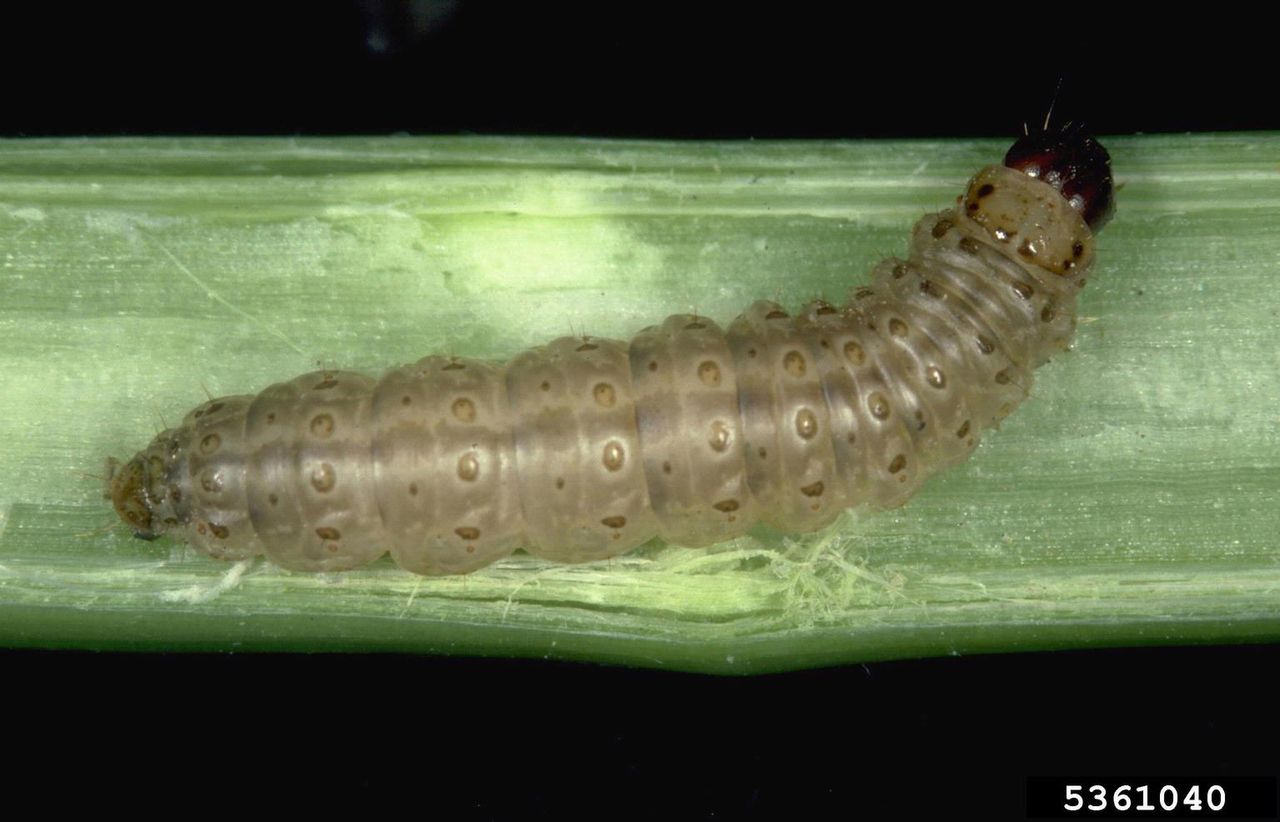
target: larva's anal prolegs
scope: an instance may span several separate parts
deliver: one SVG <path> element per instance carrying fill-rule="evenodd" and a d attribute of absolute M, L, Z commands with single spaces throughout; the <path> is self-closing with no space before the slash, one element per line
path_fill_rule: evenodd
<path fill-rule="evenodd" d="M 251 394 L 209 400 L 122 466 L 111 461 L 107 492 L 120 516 L 142 538 L 172 533 L 217 558 L 240 559 L 262 554 L 284 568 L 311 571 L 354 569 L 389 552 L 401 567 L 420 574 L 467 573 L 522 548 L 552 561 L 579 562 L 615 556 L 656 536 L 678 545 L 709 545 L 743 533 L 760 521 L 790 532 L 815 531 L 848 507 L 889 508 L 904 503 L 930 475 L 969 456 L 983 430 L 997 423 L 1027 397 L 1034 368 L 1068 345 L 1074 329 L 1076 298 L 1093 258 L 1093 232 L 1108 219 L 1112 205 L 1109 157 L 1098 143 L 1079 133 L 1043 134 L 1020 139 L 1000 165 L 979 170 L 955 207 L 918 221 L 905 259 L 884 260 L 844 306 L 815 301 L 794 313 L 771 301 L 758 302 L 724 326 L 702 316 L 674 315 L 625 342 L 591 337 L 565 337 L 518 354 L 505 364 L 432 356 L 374 378 L 349 372 L 317 371 Z"/>

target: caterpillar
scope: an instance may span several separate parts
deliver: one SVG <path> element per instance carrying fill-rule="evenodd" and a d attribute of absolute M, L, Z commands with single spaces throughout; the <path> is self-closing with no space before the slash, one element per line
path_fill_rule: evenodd
<path fill-rule="evenodd" d="M 105 495 L 139 539 L 174 534 L 212 557 L 233 560 L 263 555 L 280 567 L 306 572 L 354 569 L 390 552 L 398 566 L 418 574 L 464 574 L 522 548 L 551 561 L 582 562 L 620 555 L 656 536 L 670 543 L 699 547 L 739 536 L 761 521 L 786 532 L 816 531 L 850 506 L 885 509 L 903 504 L 929 476 L 968 457 L 983 430 L 996 425 L 1028 395 L 1034 368 L 1068 345 L 1075 327 L 1075 302 L 1094 257 L 1094 234 L 1114 211 L 1110 158 L 1099 142 L 1077 130 L 1028 134 L 1013 144 L 1001 164 L 981 169 L 953 208 L 923 217 L 913 229 L 908 257 L 884 259 L 842 307 L 815 299 L 793 316 L 773 301 L 757 302 L 723 328 L 704 316 L 677 314 L 624 342 L 588 336 L 565 337 L 518 354 L 506 364 L 434 355 L 374 378 L 344 371 L 316 371 L 252 394 L 210 399 L 124 464 L 109 459 Z"/>

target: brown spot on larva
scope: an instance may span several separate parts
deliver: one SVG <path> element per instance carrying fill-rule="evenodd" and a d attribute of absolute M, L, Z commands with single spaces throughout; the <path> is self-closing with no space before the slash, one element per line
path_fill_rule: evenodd
<path fill-rule="evenodd" d="M 459 459 L 457 465 L 457 474 L 461 480 L 469 482 L 474 481 L 478 476 L 480 468 L 478 459 L 474 453 L 469 452 L 462 455 Z"/>
<path fill-rule="evenodd" d="M 820 338 L 820 346 L 825 349 L 830 349 L 830 341 L 826 338 Z"/>
<path fill-rule="evenodd" d="M 322 381 L 313 386 L 313 390 L 324 390 L 333 388 L 337 385 L 337 381 L 333 376 L 325 375 Z"/>
<path fill-rule="evenodd" d="M 468 541 L 474 541 L 480 538 L 480 531 L 478 528 L 467 526 L 456 528 L 455 533 L 462 539 Z"/>
<path fill-rule="evenodd" d="M 811 439 L 818 433 L 818 421 L 816 415 L 810 410 L 806 408 L 802 408 L 797 413 L 795 417 L 795 428 L 797 433 L 801 438 L 806 440 Z"/>
<path fill-rule="evenodd" d="M 970 430 L 971 425 L 969 420 L 966 420 L 960 427 L 957 432 L 957 438 L 965 438 L 968 434 Z"/>
<path fill-rule="evenodd" d="M 1072 251 L 1073 257 L 1077 259 L 1082 256 L 1084 250 L 1084 246 L 1081 242 L 1077 241 L 1072 244 Z"/>
<path fill-rule="evenodd" d="M 620 529 L 626 525 L 626 518 L 623 516 L 610 516 L 602 519 L 601 522 L 607 527 L 615 529 Z"/>
<path fill-rule="evenodd" d="M 563 477 L 557 477 L 555 481 L 555 486 L 557 490 L 562 490 L 565 486 L 565 481 Z"/>
<path fill-rule="evenodd" d="M 917 424 L 917 431 L 921 431 L 925 429 L 927 424 L 925 418 L 924 412 L 918 409 L 913 413 Z"/>
<path fill-rule="evenodd" d="M 267 414 L 266 419 L 266 423 L 270 424 L 274 423 L 277 415 L 273 412 Z"/>
<path fill-rule="evenodd" d="M 474 553 L 477 547 L 473 544 L 469 544 L 465 546 L 466 553 Z"/>
<path fill-rule="evenodd" d="M 663 473 L 668 475 L 672 473 L 672 464 L 668 461 L 664 461 L 662 464 L 662 469 Z"/>
<path fill-rule="evenodd" d="M 907 336 L 909 329 L 907 324 L 903 321 L 897 318 L 892 318 L 889 322 L 889 331 L 893 336 L 901 338 Z"/>
<path fill-rule="evenodd" d="M 893 458 L 888 467 L 888 473 L 895 474 L 903 470 L 906 465 L 906 458 L 904 454 L 899 454 Z"/>
<path fill-rule="evenodd" d="M 802 494 L 809 497 L 817 497 L 822 495 L 824 491 L 824 484 L 820 481 L 815 482 L 800 488 Z"/>
<path fill-rule="evenodd" d="M 1038 251 L 1033 243 L 1029 240 L 1025 240 L 1017 247 L 1017 252 L 1022 256 L 1029 258 L 1033 258 L 1037 255 Z"/>
<path fill-rule="evenodd" d="M 327 463 L 322 463 L 311 472 L 310 481 L 314 489 L 318 492 L 325 493 L 333 489 L 336 481 L 336 474 L 332 466 Z"/>
<path fill-rule="evenodd" d="M 760 446 L 757 452 L 759 458 L 763 460 L 767 458 L 768 453 L 766 447 Z"/>
<path fill-rule="evenodd" d="M 730 513 L 738 510 L 740 506 L 739 502 L 735 499 L 726 499 L 713 504 L 713 508 L 723 513 Z"/>
<path fill-rule="evenodd" d="M 993 184 L 987 183 L 980 186 L 976 193 L 978 198 L 985 198 L 994 192 L 995 188 Z"/>
<path fill-rule="evenodd" d="M 229 529 L 226 527 L 218 524 L 210 523 L 209 528 L 210 531 L 215 538 L 222 539 L 227 539 L 229 536 Z"/>
<path fill-rule="evenodd" d="M 202 535 L 207 533 L 207 528 L 205 522 L 199 521 L 201 522 L 197 522 L 197 532 Z"/>
<path fill-rule="evenodd" d="M 339 540 L 341 536 L 339 531 L 335 528 L 326 526 L 324 527 L 315 528 L 315 532 L 321 539 L 329 541 L 335 541 Z"/>
<path fill-rule="evenodd" d="M 1056 309 L 1052 303 L 1047 303 L 1042 309 L 1040 316 L 1041 320 L 1046 323 L 1051 322 L 1056 318 Z"/>
<path fill-rule="evenodd" d="M 856 441 L 856 433 L 851 431 L 847 434 L 846 439 L 847 443 L 853 445 Z"/>
<path fill-rule="evenodd" d="M 595 385 L 593 389 L 593 396 L 597 404 L 603 407 L 611 407 L 615 404 L 616 398 L 615 390 L 611 384 L 602 382 Z"/>
<path fill-rule="evenodd" d="M 975 200 L 970 200 L 966 202 L 966 208 L 967 212 L 971 213 L 975 213 L 979 210 L 980 206 Z"/>
<path fill-rule="evenodd" d="M 829 315 L 838 313 L 838 309 L 826 302 L 819 302 L 815 309 L 815 314 L 819 316 Z"/>
<path fill-rule="evenodd" d="M 871 288 L 865 287 L 860 287 L 855 291 L 854 296 L 855 299 L 865 299 L 873 296 L 875 292 Z"/>
<path fill-rule="evenodd" d="M 1002 385 L 1008 384 L 1011 380 L 1007 369 L 1003 369 L 994 376 L 995 382 Z"/>
<path fill-rule="evenodd" d="M 418 493 L 418 486 L 416 482 L 411 482 L 408 486 L 408 492 L 410 496 L 416 496 Z"/>
<path fill-rule="evenodd" d="M 621 538 L 621 534 L 617 533 L 613 533 L 611 538 L 616 541 L 620 539 Z"/>
<path fill-rule="evenodd" d="M 932 229 L 931 233 L 934 238 L 941 238 L 953 227 L 953 223 L 949 220 L 943 219 L 937 222 Z"/>
<path fill-rule="evenodd" d="M 995 347 L 993 342 L 983 335 L 978 335 L 976 339 L 977 346 L 981 353 L 988 355 L 994 352 Z"/>
<path fill-rule="evenodd" d="M 1030 300 L 1034 294 L 1034 289 L 1032 285 L 1022 282 L 1014 282 L 1012 288 L 1019 297 L 1025 300 Z"/>
<path fill-rule="evenodd" d="M 721 374 L 719 367 L 714 361 L 706 360 L 699 364 L 697 371 L 698 377 L 703 384 L 709 387 L 715 387 L 720 384 Z"/>
<path fill-rule="evenodd" d="M 611 440 L 604 447 L 603 452 L 602 461 L 607 470 L 612 471 L 618 471 L 623 467 L 625 460 L 625 451 L 623 445 L 619 442 L 615 440 Z"/>
<path fill-rule="evenodd" d="M 223 484 L 221 474 L 211 470 L 205 470 L 201 475 L 201 486 L 204 491 L 210 493 L 217 493 L 221 491 Z"/>
<path fill-rule="evenodd" d="M 412 403 L 412 399 L 410 395 L 404 395 L 401 399 L 401 405 L 408 406 Z"/>
<path fill-rule="evenodd" d="M 920 291 L 928 296 L 938 299 L 943 297 L 941 290 L 931 281 L 926 279 L 922 279 L 919 286 Z"/>
<path fill-rule="evenodd" d="M 657 361 L 653 361 L 651 360 L 648 365 L 648 370 L 651 372 L 656 372 L 658 368 L 658 364 Z"/>
<path fill-rule="evenodd" d="M 452 412 L 455 418 L 462 422 L 469 423 L 474 421 L 476 417 L 476 407 L 473 401 L 468 398 L 463 397 L 454 401 L 451 407 Z"/>
<path fill-rule="evenodd" d="M 333 433 L 335 426 L 334 420 L 332 416 L 328 414 L 319 414 L 312 418 L 309 428 L 313 436 L 320 438 L 327 438 Z"/>
<path fill-rule="evenodd" d="M 600 347 L 594 343 L 584 342 L 575 349 L 576 352 L 587 352 L 596 350 Z"/>
<path fill-rule="evenodd" d="M 755 358 L 757 355 L 757 350 L 753 348 L 747 350 L 747 356 L 750 358 Z"/>
<path fill-rule="evenodd" d="M 972 255 L 977 255 L 980 251 L 980 244 L 975 240 L 969 237 L 964 237 L 959 241 L 958 245 L 961 250 Z"/>
<path fill-rule="evenodd" d="M 793 377 L 798 378 L 805 376 L 807 368 L 804 356 L 798 351 L 792 350 L 785 355 L 783 361 L 783 367 L 786 372 Z"/>
<path fill-rule="evenodd" d="M 711 448 L 717 452 L 723 452 L 727 450 L 732 440 L 732 429 L 724 422 L 720 420 L 716 420 L 710 425 L 708 442 Z"/>
<path fill-rule="evenodd" d="M 271 506 L 275 506 L 279 504 L 279 499 L 278 495 L 274 493 L 270 493 L 268 496 L 268 501 Z"/>
<path fill-rule="evenodd" d="M 221 443 L 220 436 L 216 433 L 210 433 L 202 438 L 200 444 L 200 450 L 203 455 L 213 455 L 219 448 Z"/>
<path fill-rule="evenodd" d="M 169 487 L 169 495 L 171 500 L 175 503 L 180 503 L 182 499 L 182 495 L 181 488 L 175 485 Z"/>
<path fill-rule="evenodd" d="M 871 414 L 878 419 L 883 420 L 887 419 L 890 415 L 891 411 L 891 407 L 887 399 L 879 392 L 872 392 L 869 396 L 867 402 Z"/>
<path fill-rule="evenodd" d="M 771 320 L 786 319 L 790 317 L 786 312 L 779 309 L 773 309 L 765 315 L 765 320 Z"/>
<path fill-rule="evenodd" d="M 465 369 L 465 365 L 462 363 L 456 361 L 452 361 L 442 367 L 443 371 L 457 370 L 461 370 Z"/>
<path fill-rule="evenodd" d="M 899 263 L 894 266 L 892 270 L 892 275 L 894 279 L 900 279 L 908 273 L 908 266 L 904 263 Z"/>
<path fill-rule="evenodd" d="M 540 385 L 540 389 L 544 392 L 549 392 L 551 388 L 551 383 L 548 381 L 543 381 Z"/>
<path fill-rule="evenodd" d="M 685 326 L 685 330 L 699 330 L 707 328 L 706 324 L 698 321 L 695 321 L 690 323 Z"/>
<path fill-rule="evenodd" d="M 945 388 L 946 384 L 945 374 L 936 366 L 929 366 L 926 370 L 926 378 L 928 383 L 933 387 L 939 389 Z"/>
<path fill-rule="evenodd" d="M 857 366 L 863 365 L 866 359 L 865 352 L 861 345 L 854 341 L 848 341 L 844 347 L 844 353 L 847 359 L 853 364 Z"/>

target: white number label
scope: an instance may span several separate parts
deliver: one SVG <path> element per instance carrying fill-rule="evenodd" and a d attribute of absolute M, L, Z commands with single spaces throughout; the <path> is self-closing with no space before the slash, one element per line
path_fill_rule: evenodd
<path fill-rule="evenodd" d="M 1155 811 L 1157 807 L 1150 802 L 1152 786 L 1121 784 L 1108 793 L 1108 786 L 1097 784 L 1088 786 L 1069 784 L 1064 786 L 1063 810 L 1070 812 L 1088 811 L 1093 812 L 1111 811 L 1124 812 L 1128 811 L 1145 812 Z M 1168 812 L 1176 810 L 1181 806 L 1187 811 L 1198 812 L 1206 810 L 1213 812 L 1221 811 L 1226 805 L 1225 789 L 1219 785 L 1212 785 L 1202 791 L 1201 785 L 1192 784 L 1183 795 L 1175 785 L 1161 785 L 1156 793 L 1159 809 Z M 1086 805 L 1086 796 L 1090 801 Z"/>

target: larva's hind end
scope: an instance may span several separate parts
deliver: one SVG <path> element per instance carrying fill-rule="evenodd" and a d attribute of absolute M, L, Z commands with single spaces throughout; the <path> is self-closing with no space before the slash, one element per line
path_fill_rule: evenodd
<path fill-rule="evenodd" d="M 1114 191 L 1109 154 L 1093 137 L 1077 129 L 1057 132 L 1041 131 L 1032 133 L 1016 141 L 1004 157 L 1004 165 L 1053 186 L 1083 217 L 1091 229 L 1096 232 L 1110 219 L 1114 211 Z"/>
<path fill-rule="evenodd" d="M 162 529 L 157 523 L 149 490 L 148 464 L 144 454 L 139 454 L 123 465 L 113 458 L 108 460 L 108 495 L 120 519 L 132 529 L 135 537 L 147 540 L 159 538 Z"/>
<path fill-rule="evenodd" d="M 183 525 L 169 489 L 174 464 L 178 451 L 175 429 L 162 432 L 144 449 L 123 464 L 113 458 L 107 460 L 107 495 L 121 520 L 131 528 L 136 539 L 152 540 Z"/>

